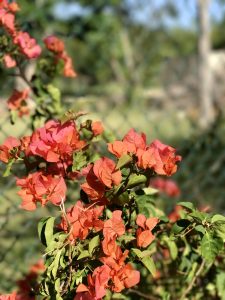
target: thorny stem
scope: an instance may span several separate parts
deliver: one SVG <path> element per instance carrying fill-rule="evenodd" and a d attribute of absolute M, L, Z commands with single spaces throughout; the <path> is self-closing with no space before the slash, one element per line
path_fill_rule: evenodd
<path fill-rule="evenodd" d="M 193 287 L 197 278 L 199 277 L 203 269 L 205 264 L 205 260 L 203 259 L 201 264 L 198 270 L 192 280 L 188 286 L 184 291 L 181 296 L 180 300 L 184 300 L 189 293 Z"/>

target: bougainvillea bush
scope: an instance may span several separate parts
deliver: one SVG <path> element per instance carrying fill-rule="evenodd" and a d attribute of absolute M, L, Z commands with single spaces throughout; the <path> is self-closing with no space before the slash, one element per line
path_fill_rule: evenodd
<path fill-rule="evenodd" d="M 42 218 L 37 225 L 40 241 L 43 245 L 43 253 L 40 253 L 40 259 L 34 266 L 27 266 L 28 272 L 18 283 L 17 289 L 10 294 L 0 296 L 0 300 L 53 299 L 94 300 L 107 299 L 202 299 L 225 299 L 225 267 L 224 263 L 225 217 L 219 214 L 213 215 L 203 210 L 198 210 L 191 202 L 180 202 L 168 216 L 160 207 L 158 189 L 171 197 L 179 196 L 180 190 L 171 179 L 165 179 L 176 173 L 181 159 L 174 148 L 157 140 L 147 142 L 145 134 L 131 128 L 122 139 L 108 142 L 103 134 L 104 130 L 102 122 L 83 119 L 83 112 L 62 112 L 60 91 L 54 83 L 56 76 L 61 74 L 67 77 L 76 77 L 72 62 L 65 49 L 64 43 L 55 36 L 44 37 L 40 45 L 16 23 L 16 13 L 21 9 L 17 3 L 4 0 L 0 2 L 0 23 L 2 27 L 1 61 L 7 69 L 23 79 L 27 86 L 25 90 L 14 90 L 7 103 L 13 123 L 18 118 L 25 116 L 32 119 L 33 131 L 31 135 L 18 138 L 9 136 L 0 147 L 0 159 L 5 165 L 4 177 L 14 173 L 21 201 L 19 209 L 32 212 L 42 206 L 50 207 L 51 215 Z M 26 68 L 31 59 L 36 68 L 31 78 L 26 77 Z M 76 197 L 75 201 L 69 198 L 68 187 Z M 27 98 L 32 100 L 35 105 L 31 110 Z"/>

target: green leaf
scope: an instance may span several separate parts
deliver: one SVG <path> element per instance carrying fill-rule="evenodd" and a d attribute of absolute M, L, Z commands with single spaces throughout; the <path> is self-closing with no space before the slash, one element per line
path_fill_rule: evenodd
<path fill-rule="evenodd" d="M 80 171 L 83 167 L 87 165 L 87 159 L 85 153 L 82 151 L 77 151 L 79 152 L 74 152 L 73 155 L 73 162 L 72 171 Z"/>
<path fill-rule="evenodd" d="M 172 259 L 175 260 L 177 257 L 178 253 L 178 249 L 176 244 L 172 239 L 167 236 L 164 236 L 163 239 L 166 243 L 169 249 L 170 253 Z"/>
<path fill-rule="evenodd" d="M 131 188 L 139 185 L 146 182 L 147 180 L 146 176 L 137 174 L 131 174 L 131 175 L 128 181 L 127 188 Z"/>
<path fill-rule="evenodd" d="M 218 223 L 216 222 L 224 223 L 225 225 L 225 216 L 218 214 L 217 214 L 213 216 L 211 220 L 212 223 L 216 223 L 214 222 Z"/>
<path fill-rule="evenodd" d="M 225 272 L 220 272 L 222 273 L 217 274 L 216 279 L 216 286 L 218 294 L 218 296 L 222 297 L 221 298 L 221 300 L 225 300 Z"/>
<path fill-rule="evenodd" d="M 98 247 L 100 243 L 100 239 L 98 235 L 94 237 L 93 237 L 89 243 L 89 254 L 91 255 L 95 249 L 96 248 Z"/>
<path fill-rule="evenodd" d="M 199 232 L 200 232 L 204 235 L 206 233 L 206 229 L 201 225 L 197 225 L 197 227 L 196 225 L 194 229 Z"/>
<path fill-rule="evenodd" d="M 121 236 L 117 239 L 121 242 L 125 242 L 125 244 L 130 242 L 136 239 L 134 236 L 130 235 L 123 235 Z"/>
<path fill-rule="evenodd" d="M 77 259 L 78 260 L 89 257 L 90 255 L 88 250 L 83 250 L 80 254 Z"/>
<path fill-rule="evenodd" d="M 59 265 L 60 258 L 62 250 L 58 250 L 57 254 L 56 255 L 53 263 L 52 274 L 54 279 L 56 278 L 57 272 Z"/>
<path fill-rule="evenodd" d="M 194 205 L 192 204 L 194 203 L 188 202 L 179 202 L 176 204 L 184 207 L 191 211 L 194 211 L 195 209 Z"/>
<path fill-rule="evenodd" d="M 61 109 L 61 94 L 60 89 L 51 84 L 48 84 L 46 88 L 47 91 L 52 99 L 52 104 L 53 112 L 58 113 L 60 113 Z"/>
<path fill-rule="evenodd" d="M 204 212 L 196 211 L 192 213 L 191 212 L 190 216 L 197 221 L 201 222 L 207 219 L 208 218 L 208 214 Z"/>
<path fill-rule="evenodd" d="M 11 170 L 12 166 L 15 161 L 15 159 L 13 158 L 11 159 L 10 159 L 6 166 L 6 169 L 4 173 L 3 172 L 3 177 L 6 177 L 10 175 L 11 174 Z"/>
<path fill-rule="evenodd" d="M 190 221 L 186 219 L 181 219 L 179 220 L 175 223 L 173 225 L 171 231 L 176 234 L 180 233 L 181 232 L 185 229 L 190 225 Z"/>
<path fill-rule="evenodd" d="M 159 193 L 159 190 L 155 189 L 151 187 L 146 187 L 148 188 L 143 188 L 144 193 L 147 195 L 151 195 L 151 196 Z"/>
<path fill-rule="evenodd" d="M 130 155 L 126 154 L 125 154 L 120 157 L 116 166 L 116 169 L 119 169 L 123 167 L 128 164 L 128 163 L 132 161 L 132 157 Z"/>
<path fill-rule="evenodd" d="M 49 246 L 51 241 L 53 240 L 53 233 L 54 227 L 55 217 L 46 217 L 48 218 L 43 218 L 39 221 L 38 226 L 38 233 L 39 237 L 44 245 Z"/>
<path fill-rule="evenodd" d="M 152 255 L 152 251 L 148 250 L 146 250 L 142 251 L 136 248 L 132 248 L 131 250 L 133 254 L 134 253 L 139 259 L 144 259 L 142 258 L 150 256 Z"/>
<path fill-rule="evenodd" d="M 48 246 L 50 242 L 51 242 L 53 237 L 54 227 L 55 217 L 49 217 L 45 224 L 45 237 L 47 246 Z"/>
<path fill-rule="evenodd" d="M 152 258 L 148 256 L 149 257 L 145 257 L 141 259 L 141 261 L 145 267 L 149 270 L 149 271 L 154 277 L 156 274 L 156 267 L 153 259 Z"/>
<path fill-rule="evenodd" d="M 219 253 L 223 246 L 223 241 L 220 237 L 214 236 L 211 234 L 207 232 L 204 236 L 201 242 L 201 253 L 205 260 L 209 262 L 213 262 Z"/>

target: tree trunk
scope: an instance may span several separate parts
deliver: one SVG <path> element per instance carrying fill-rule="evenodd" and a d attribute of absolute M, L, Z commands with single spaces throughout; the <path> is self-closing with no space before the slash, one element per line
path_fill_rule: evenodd
<path fill-rule="evenodd" d="M 212 95 L 212 79 L 210 67 L 209 63 L 211 46 L 210 39 L 210 19 L 209 10 L 210 0 L 198 0 L 198 16 L 199 36 L 198 40 L 199 62 L 199 89 L 200 111 L 200 125 L 204 128 L 208 127 L 212 123 L 214 119 L 214 109 Z"/>

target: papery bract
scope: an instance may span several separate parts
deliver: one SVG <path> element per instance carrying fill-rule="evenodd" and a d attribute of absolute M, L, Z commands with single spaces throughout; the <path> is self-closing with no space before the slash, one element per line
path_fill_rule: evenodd
<path fill-rule="evenodd" d="M 66 214 L 67 218 L 63 217 L 61 222 L 59 226 L 59 228 L 67 232 L 71 232 L 69 237 L 71 241 L 75 241 L 78 238 L 82 240 L 86 239 L 87 235 L 89 234 L 90 230 L 95 230 L 96 232 L 103 229 L 103 225 L 104 225 L 103 221 L 98 218 L 102 215 L 102 214 L 104 207 L 102 206 L 94 206 L 96 207 L 86 205 L 86 207 L 81 201 L 77 201 L 76 205 L 72 206 L 71 208 L 67 210 Z"/>
<path fill-rule="evenodd" d="M 95 175 L 99 180 L 101 182 L 106 186 L 110 188 L 113 186 L 111 185 L 119 185 L 122 179 L 122 176 L 120 170 L 116 170 L 116 166 L 115 162 L 108 158 L 106 157 L 102 157 L 104 158 L 101 158 L 94 163 L 93 171 Z"/>
<path fill-rule="evenodd" d="M 17 179 L 16 184 L 22 188 L 18 193 L 21 197 L 23 201 L 22 202 L 21 207 L 26 210 L 35 210 L 37 206 L 37 202 L 40 202 L 43 207 L 48 201 L 49 201 L 55 205 L 59 205 L 65 200 L 66 190 L 66 185 L 64 179 L 61 177 L 54 177 L 49 174 L 44 174 L 40 171 L 28 174 L 28 177 L 21 179 Z"/>
<path fill-rule="evenodd" d="M 151 217 L 147 219 L 144 215 L 140 214 L 137 216 L 136 223 L 140 228 L 137 229 L 136 233 L 137 241 L 137 245 L 138 247 L 142 247 L 144 248 L 151 244 L 155 237 L 152 233 L 151 231 L 152 231 L 159 221 L 158 218 L 154 217 Z"/>
<path fill-rule="evenodd" d="M 181 193 L 179 188 L 175 181 L 174 181 L 170 179 L 159 178 L 155 178 L 151 180 L 150 185 L 154 188 L 158 189 L 160 192 L 165 194 L 170 197 L 176 197 L 180 195 L 180 193 Z"/>
<path fill-rule="evenodd" d="M 8 137 L 0 147 L 0 161 L 5 162 L 3 163 L 8 163 L 10 159 L 15 158 L 17 158 L 19 149 L 20 144 L 21 145 L 20 141 L 16 138 L 12 137 Z"/>
<path fill-rule="evenodd" d="M 48 50 L 53 52 L 57 54 L 61 54 L 64 51 L 65 47 L 63 41 L 56 37 L 57 36 L 52 35 L 47 37 L 44 40 L 45 45 Z"/>
<path fill-rule="evenodd" d="M 98 136 L 98 135 L 102 134 L 103 130 L 104 131 L 102 123 L 99 121 L 94 121 L 96 122 L 92 122 L 91 125 L 91 129 L 93 133 L 94 136 Z"/>
<path fill-rule="evenodd" d="M 62 162 L 68 165 L 72 164 L 73 160 L 72 156 L 74 151 L 82 149 L 85 145 L 85 142 L 80 140 L 79 134 L 73 121 L 68 121 L 62 124 L 61 122 L 52 120 L 46 123 L 44 127 L 38 129 L 32 134 L 30 143 L 29 148 L 31 154 L 39 156 L 43 158 L 49 162 Z"/>
<path fill-rule="evenodd" d="M 29 89 L 25 89 L 21 91 L 19 91 L 15 89 L 13 92 L 13 93 L 9 99 L 8 98 L 7 105 L 9 110 L 13 110 L 18 111 L 18 114 L 20 117 L 24 115 L 29 113 L 29 109 L 27 105 L 26 101 L 28 97 Z"/>
<path fill-rule="evenodd" d="M 26 32 L 19 31 L 15 36 L 14 39 L 14 43 L 19 46 L 19 48 L 22 54 L 23 54 L 29 59 L 31 59 L 39 57 L 42 51 L 40 46 L 37 44 L 35 39 L 30 37 L 30 35 Z"/>
<path fill-rule="evenodd" d="M 6 68 L 12 68 L 16 66 L 16 62 L 12 57 L 11 55 L 7 54 L 6 53 L 3 57 L 3 61 L 5 65 Z"/>

